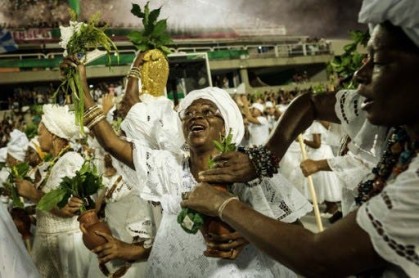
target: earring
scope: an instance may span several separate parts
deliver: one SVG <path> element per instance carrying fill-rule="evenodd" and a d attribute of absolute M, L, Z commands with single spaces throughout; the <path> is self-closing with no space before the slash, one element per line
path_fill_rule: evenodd
<path fill-rule="evenodd" d="M 189 152 L 190 151 L 190 147 L 189 146 L 186 142 L 182 145 L 181 150 L 185 152 Z"/>

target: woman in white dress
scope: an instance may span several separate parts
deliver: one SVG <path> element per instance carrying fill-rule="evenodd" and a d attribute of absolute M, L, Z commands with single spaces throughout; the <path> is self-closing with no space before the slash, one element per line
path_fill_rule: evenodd
<path fill-rule="evenodd" d="M 82 203 L 72 198 L 67 205 L 60 209 L 56 208 L 48 212 L 37 210 L 37 225 L 32 254 L 33 259 L 42 277 L 86 277 L 89 264 L 89 253 L 82 241 L 82 236 L 76 214 Z M 61 106 L 45 105 L 43 109 L 44 113 L 39 128 L 39 141 L 42 151 L 50 153 L 53 158 L 50 162 L 49 172 L 38 189 L 29 182 L 23 180 L 19 186 L 19 193 L 36 204 L 43 195 L 53 189 L 57 188 L 64 177 L 72 177 L 82 166 L 84 159 L 70 148 L 69 141 L 79 136 L 79 130 L 74 121 L 74 114 L 69 112 L 67 106 Z"/>
<path fill-rule="evenodd" d="M 117 136 L 106 121 L 99 120 L 92 128 L 98 140 L 106 150 L 130 167 L 134 169 L 138 180 L 139 190 L 143 199 L 160 203 L 163 209 L 163 216 L 148 261 L 147 277 L 268 277 L 295 277 L 295 274 L 258 251 L 252 246 L 247 246 L 236 260 L 232 261 L 206 257 L 202 254 L 206 247 L 206 242 L 201 234 L 187 234 L 177 222 L 177 216 L 181 209 L 180 204 L 182 193 L 189 191 L 197 184 L 198 172 L 208 168 L 208 159 L 217 153 L 213 140 L 219 140 L 221 135 L 225 135 L 231 127 L 234 142 L 239 144 L 244 132 L 242 116 L 237 106 L 226 91 L 216 88 L 206 88 L 206 89 L 190 92 L 180 105 L 182 112 L 182 123 L 178 120 L 178 114 L 169 109 L 158 124 L 167 129 L 173 140 L 177 141 L 183 134 L 178 132 L 181 128 L 191 151 L 189 156 L 185 156 L 181 149 L 176 152 L 165 148 L 155 149 L 146 146 L 142 140 L 134 140 L 130 142 Z M 260 186 L 248 187 L 233 185 L 232 189 L 235 194 L 261 212 L 275 219 L 279 219 L 285 222 L 294 222 L 311 210 L 310 204 L 282 176 L 278 175 L 271 179 L 262 181 Z M 234 248 L 240 248 L 245 244 L 241 236 L 228 244 L 227 253 L 234 252 Z M 85 90 L 85 107 L 88 109 L 95 105 L 90 95 Z M 84 65 L 78 65 L 82 81 L 85 82 Z M 130 112 L 124 122 L 137 122 L 137 117 L 130 118 Z M 177 119 L 178 125 L 167 126 L 167 122 Z M 143 117 L 148 118 L 146 111 Z"/>
<path fill-rule="evenodd" d="M 338 178 L 335 173 L 331 172 L 321 171 L 312 175 L 313 183 L 315 187 L 318 203 L 325 203 L 326 205 L 325 213 L 329 213 L 333 214 L 338 208 L 336 203 L 341 201 L 342 197 L 342 187 L 341 182 Z M 330 146 L 324 143 L 328 131 L 319 121 L 314 121 L 310 128 L 305 132 L 304 137 L 305 137 L 304 142 L 308 148 L 308 158 L 315 160 L 334 158 L 333 152 Z M 307 179 L 305 181 L 303 191 L 307 198 L 311 199 L 311 196 L 308 187 Z"/>

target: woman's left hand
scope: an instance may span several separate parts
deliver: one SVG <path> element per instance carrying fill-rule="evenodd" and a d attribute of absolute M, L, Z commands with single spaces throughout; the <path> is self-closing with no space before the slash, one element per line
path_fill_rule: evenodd
<path fill-rule="evenodd" d="M 236 259 L 242 250 L 249 242 L 238 232 L 231 233 L 219 235 L 215 234 L 210 234 L 206 235 L 207 250 L 204 253 L 205 256 L 210 257 L 214 257 L 230 259 Z"/>

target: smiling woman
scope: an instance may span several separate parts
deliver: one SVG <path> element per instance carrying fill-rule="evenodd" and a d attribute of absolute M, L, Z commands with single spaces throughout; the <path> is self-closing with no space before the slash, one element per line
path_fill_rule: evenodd
<path fill-rule="evenodd" d="M 159 203 L 163 209 L 161 221 L 148 260 L 147 277 L 219 277 L 232 276 L 295 277 L 294 273 L 262 254 L 252 246 L 237 232 L 231 233 L 215 242 L 223 243 L 223 248 L 215 249 L 218 259 L 210 259 L 202 255 L 207 243 L 212 244 L 216 241 L 208 242 L 210 237 L 217 238 L 217 235 L 207 235 L 205 240 L 200 233 L 190 234 L 186 233 L 177 222 L 177 216 L 181 209 L 180 205 L 182 193 L 190 191 L 197 183 L 199 172 L 208 169 L 208 160 L 218 153 L 213 142 L 229 131 L 233 142 L 237 144 L 241 141 L 244 133 L 243 119 L 238 106 L 225 90 L 210 87 L 190 92 L 179 105 L 181 122 L 174 110 L 163 106 L 140 103 L 132 107 L 121 126 L 126 133 L 128 140 L 116 136 L 107 122 L 102 120 L 95 124 L 92 129 L 99 142 L 115 157 L 135 170 L 129 178 L 132 185 L 136 187 L 143 199 Z M 273 178 L 261 181 L 261 186 L 253 187 L 237 184 L 232 185 L 231 192 L 242 200 L 269 217 L 290 223 L 294 222 L 311 210 L 311 204 L 281 176 L 277 175 Z M 179 146 L 175 149 L 174 144 L 168 145 L 166 141 L 178 142 L 183 139 L 189 147 L 188 154 Z M 86 90 L 85 94 L 87 110 L 94 105 L 90 95 Z M 82 81 L 85 82 L 85 70 L 83 65 L 78 65 Z M 235 261 L 222 261 L 222 257 L 229 257 L 234 254 Z M 144 135 L 145 125 L 148 129 Z M 141 104 L 141 109 L 136 108 Z"/>

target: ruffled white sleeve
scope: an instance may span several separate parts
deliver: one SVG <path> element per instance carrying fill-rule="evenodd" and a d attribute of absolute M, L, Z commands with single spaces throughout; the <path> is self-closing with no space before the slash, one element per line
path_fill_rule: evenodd
<path fill-rule="evenodd" d="M 163 150 L 154 150 L 144 146 L 139 142 L 135 140 L 134 142 L 133 157 L 137 178 L 139 181 L 139 190 L 141 197 L 147 200 L 161 203 L 163 210 L 169 211 L 178 210 L 178 208 L 165 207 L 166 205 L 173 204 L 179 204 L 181 195 L 182 173 L 182 156 L 176 156 L 171 152 Z M 174 202 L 173 198 L 179 199 Z"/>
<path fill-rule="evenodd" d="M 249 187 L 244 184 L 233 184 L 233 193 L 239 196 L 240 200 L 249 204 L 257 211 L 269 217 L 280 220 L 287 223 L 291 223 L 305 215 L 312 210 L 312 206 L 304 196 L 284 177 L 280 174 L 276 174 L 271 178 L 264 178 L 260 184 L 256 186 Z"/>
<path fill-rule="evenodd" d="M 399 267 L 410 277 L 417 277 L 419 272 L 419 184 L 419 157 L 416 157 L 411 163 L 408 169 L 397 177 L 395 181 L 387 185 L 383 191 L 360 207 L 357 214 L 357 222 L 363 230 L 368 233 L 375 250 L 382 258 Z"/>
<path fill-rule="evenodd" d="M 345 133 L 349 135 L 351 141 L 348 146 L 349 150 L 356 155 L 360 155 L 364 159 L 373 163 L 377 163 L 382 152 L 385 140 L 386 140 L 387 128 L 373 125 L 366 120 L 365 112 L 360 109 L 361 104 L 363 103 L 365 98 L 359 95 L 356 90 L 342 90 L 336 93 L 336 98 L 335 111 L 340 121 Z"/>

